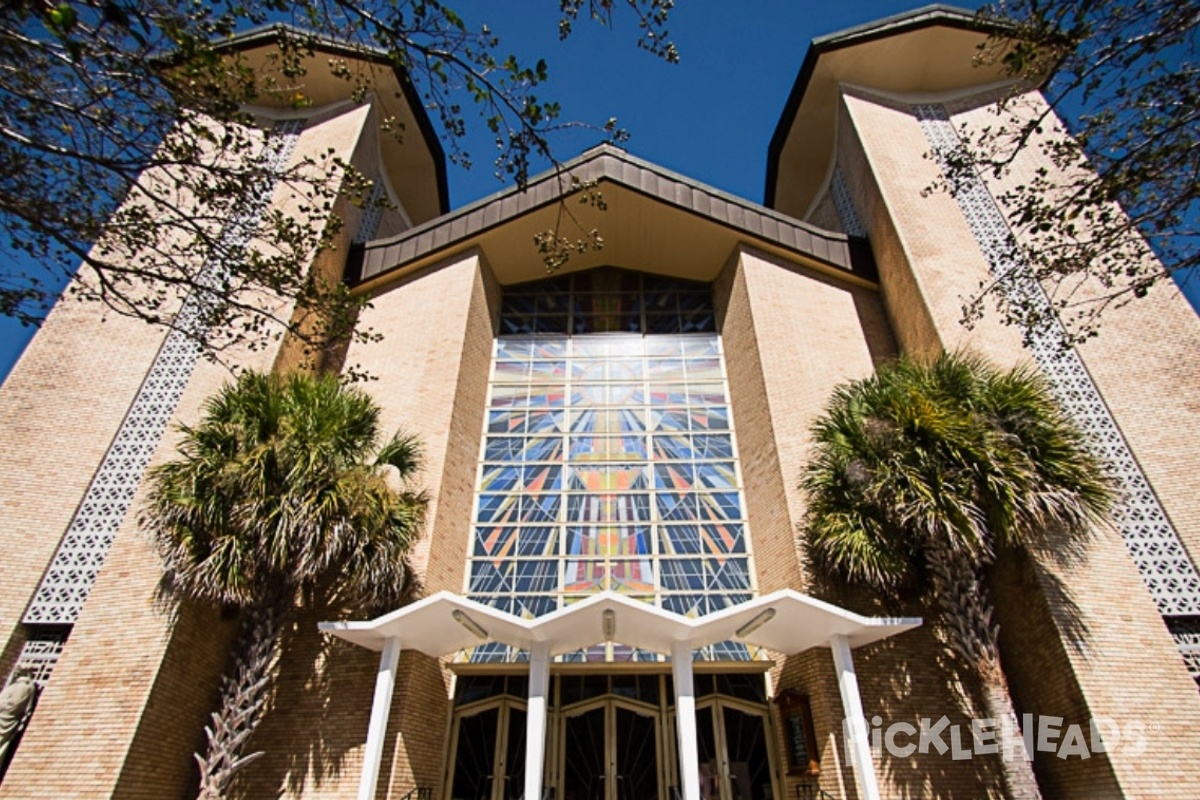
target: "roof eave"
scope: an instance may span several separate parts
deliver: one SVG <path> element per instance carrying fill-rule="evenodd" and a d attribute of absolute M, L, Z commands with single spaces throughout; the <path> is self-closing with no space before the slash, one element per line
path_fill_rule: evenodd
<path fill-rule="evenodd" d="M 849 28 L 812 39 L 769 143 L 763 203 L 768 209 L 776 206 L 779 162 L 820 58 L 831 52 L 906 33 L 937 26 L 996 35 L 1015 31 L 1016 27 L 991 17 L 982 17 L 967 9 L 944 4 L 935 4 Z"/>
<path fill-rule="evenodd" d="M 468 247 L 488 233 L 563 200 L 562 176 L 576 174 L 587 180 L 602 181 L 734 231 L 744 240 L 778 244 L 781 249 L 821 266 L 827 272 L 863 286 L 874 287 L 877 277 L 866 243 L 839 232 L 828 231 L 703 184 L 633 156 L 613 145 L 600 145 L 559 166 L 532 178 L 524 189 L 510 188 L 391 238 L 369 242 L 352 256 L 359 260 L 348 269 L 352 285 L 375 284 L 388 280 L 416 265 Z"/>
<path fill-rule="evenodd" d="M 423 143 L 428 150 L 434 165 L 439 214 L 444 215 L 450 211 L 449 187 L 445 153 L 432 122 L 416 88 L 406 70 L 396 65 L 386 51 L 314 33 L 290 24 L 281 23 L 256 27 L 234 34 L 214 45 L 218 51 L 242 52 L 269 45 L 284 35 L 300 38 L 317 51 L 341 57 L 374 63 L 391 68 L 420 131 Z"/>

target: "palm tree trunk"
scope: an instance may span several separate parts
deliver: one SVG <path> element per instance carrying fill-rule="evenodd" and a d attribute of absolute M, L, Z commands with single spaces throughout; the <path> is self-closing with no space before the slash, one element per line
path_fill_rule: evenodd
<path fill-rule="evenodd" d="M 992 664 L 984 666 L 982 675 L 984 696 L 987 713 L 997 728 L 997 738 L 1010 800 L 1040 800 L 1041 796 L 1017 716 L 1014 710 L 1008 684 L 998 660 Z"/>
<path fill-rule="evenodd" d="M 248 740 L 255 730 L 261 718 L 271 679 L 271 668 L 277 654 L 283 616 L 283 602 L 273 597 L 251 607 L 246 611 L 242 629 L 234 649 L 235 660 L 223 679 L 219 710 L 211 714 L 212 725 L 205 728 L 208 743 L 206 754 L 195 754 L 200 770 L 198 800 L 222 800 L 226 795 L 235 774 L 264 753 L 258 752 L 242 755 Z"/>
<path fill-rule="evenodd" d="M 1042 800 L 999 656 L 998 640 L 999 626 L 992 623 L 992 607 L 980 572 L 990 561 L 986 554 L 973 556 L 965 550 L 952 551 L 941 547 L 927 547 L 926 554 L 936 596 L 950 627 L 948 644 L 952 653 L 976 670 L 982 681 L 987 714 L 994 724 L 1010 800 Z"/>

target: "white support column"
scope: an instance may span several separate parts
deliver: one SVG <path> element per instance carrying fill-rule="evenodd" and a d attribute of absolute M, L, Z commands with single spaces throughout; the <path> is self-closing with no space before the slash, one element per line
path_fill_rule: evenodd
<path fill-rule="evenodd" d="M 399 657 L 401 650 L 401 641 L 397 638 L 386 638 L 381 655 L 369 724 L 357 800 L 374 800 L 381 764 L 384 742 L 393 694 Z"/>
<path fill-rule="evenodd" d="M 673 642 L 671 652 L 672 668 L 676 708 L 676 725 L 678 741 L 678 754 L 683 800 L 700 800 L 700 787 L 694 683 L 693 679 L 692 648 L 690 642 Z"/>
<path fill-rule="evenodd" d="M 524 800 L 540 800 L 543 780 L 547 718 L 547 705 L 549 662 L 549 644 L 545 642 L 535 642 L 530 649 L 529 668 L 529 684 L 526 723 L 527 729 Z"/>
<path fill-rule="evenodd" d="M 865 717 L 850 647 L 844 635 L 833 635 L 830 641 L 846 723 L 843 730 L 849 738 L 848 744 L 858 785 L 860 800 L 879 800 L 880 794 L 870 747 Z"/>

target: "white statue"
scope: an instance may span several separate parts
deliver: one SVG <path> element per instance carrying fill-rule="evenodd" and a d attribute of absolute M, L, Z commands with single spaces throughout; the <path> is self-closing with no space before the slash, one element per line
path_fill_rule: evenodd
<path fill-rule="evenodd" d="M 27 674 L 20 674 L 6 687 L 0 693 L 0 773 L 7 764 L 13 745 L 32 709 L 37 693 L 37 685 Z"/>

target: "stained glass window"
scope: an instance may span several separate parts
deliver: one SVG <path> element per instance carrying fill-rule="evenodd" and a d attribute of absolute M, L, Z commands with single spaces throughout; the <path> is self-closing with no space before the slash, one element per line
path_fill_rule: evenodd
<path fill-rule="evenodd" d="M 754 594 L 753 574 L 721 347 L 709 285 L 607 268 L 505 288 L 499 335 L 496 340 L 479 470 L 466 593 L 473 598 L 523 617 L 537 617 L 602 590 L 614 590 L 684 615 L 700 616 L 749 599 Z M 568 660 L 645 660 L 654 656 L 618 646 L 598 646 Z M 724 659 L 749 657 L 743 646 L 725 643 L 705 655 Z"/>

